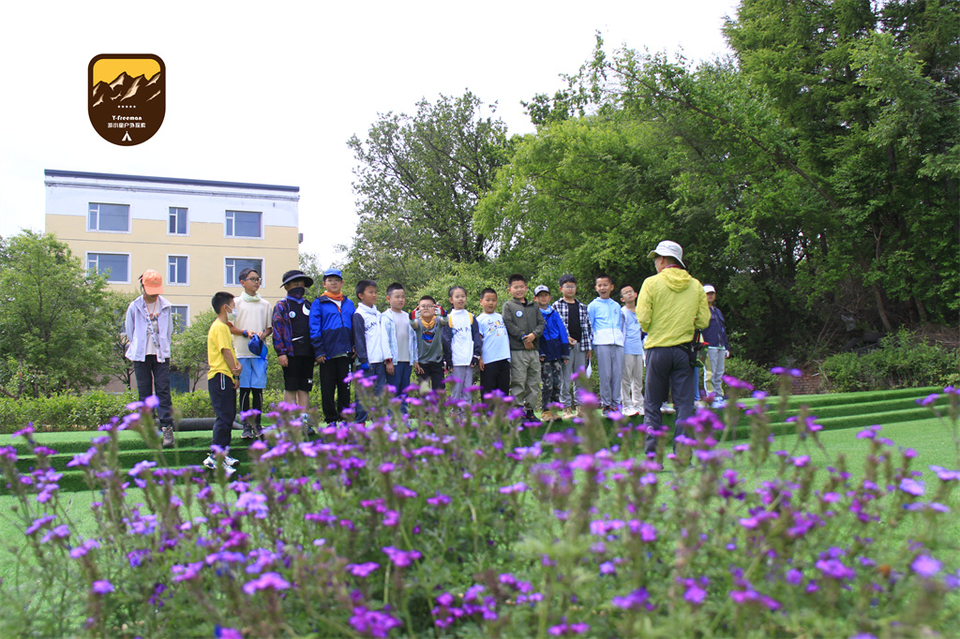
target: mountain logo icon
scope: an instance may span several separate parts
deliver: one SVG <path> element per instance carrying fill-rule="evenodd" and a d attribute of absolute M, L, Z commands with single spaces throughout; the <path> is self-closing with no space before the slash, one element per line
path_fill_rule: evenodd
<path fill-rule="evenodd" d="M 133 146 L 149 140 L 159 129 L 165 117 L 166 91 L 166 68 L 160 57 L 152 54 L 99 54 L 91 60 L 88 67 L 88 112 L 91 123 L 99 135 L 108 142 L 122 146 Z"/>

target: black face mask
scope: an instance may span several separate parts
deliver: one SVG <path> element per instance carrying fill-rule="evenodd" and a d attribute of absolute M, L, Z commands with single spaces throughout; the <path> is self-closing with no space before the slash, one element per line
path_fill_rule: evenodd
<path fill-rule="evenodd" d="M 296 287 L 288 290 L 288 295 L 296 299 L 300 299 L 304 296 L 305 292 L 305 287 Z"/>

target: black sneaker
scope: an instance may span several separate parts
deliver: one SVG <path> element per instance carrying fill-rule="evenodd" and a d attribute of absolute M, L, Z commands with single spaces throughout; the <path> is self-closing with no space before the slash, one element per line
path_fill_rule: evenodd
<path fill-rule="evenodd" d="M 525 421 L 530 422 L 535 422 L 539 423 L 541 420 L 536 417 L 535 413 L 532 409 L 526 411 L 525 416 Z"/>
<path fill-rule="evenodd" d="M 244 425 L 243 430 L 241 436 L 242 439 L 252 439 L 256 437 L 256 435 L 252 427 L 248 425 Z"/>

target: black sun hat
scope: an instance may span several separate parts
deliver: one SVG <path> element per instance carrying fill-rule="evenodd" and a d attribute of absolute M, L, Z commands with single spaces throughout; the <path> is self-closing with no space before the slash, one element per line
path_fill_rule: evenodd
<path fill-rule="evenodd" d="M 285 286 L 288 282 L 300 279 L 304 280 L 306 288 L 311 288 L 314 284 L 314 280 L 310 277 L 306 275 L 300 270 L 289 270 L 283 274 L 282 279 L 281 287 Z"/>

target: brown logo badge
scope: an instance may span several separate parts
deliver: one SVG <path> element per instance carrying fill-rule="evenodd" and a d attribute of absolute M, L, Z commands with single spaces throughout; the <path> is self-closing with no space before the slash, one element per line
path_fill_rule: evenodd
<path fill-rule="evenodd" d="M 106 140 L 114 144 L 125 146 L 137 145 L 149 139 L 159 130 L 165 116 L 165 65 L 158 56 L 150 54 L 101 54 L 91 59 L 88 69 L 88 113 L 94 129 Z"/>

